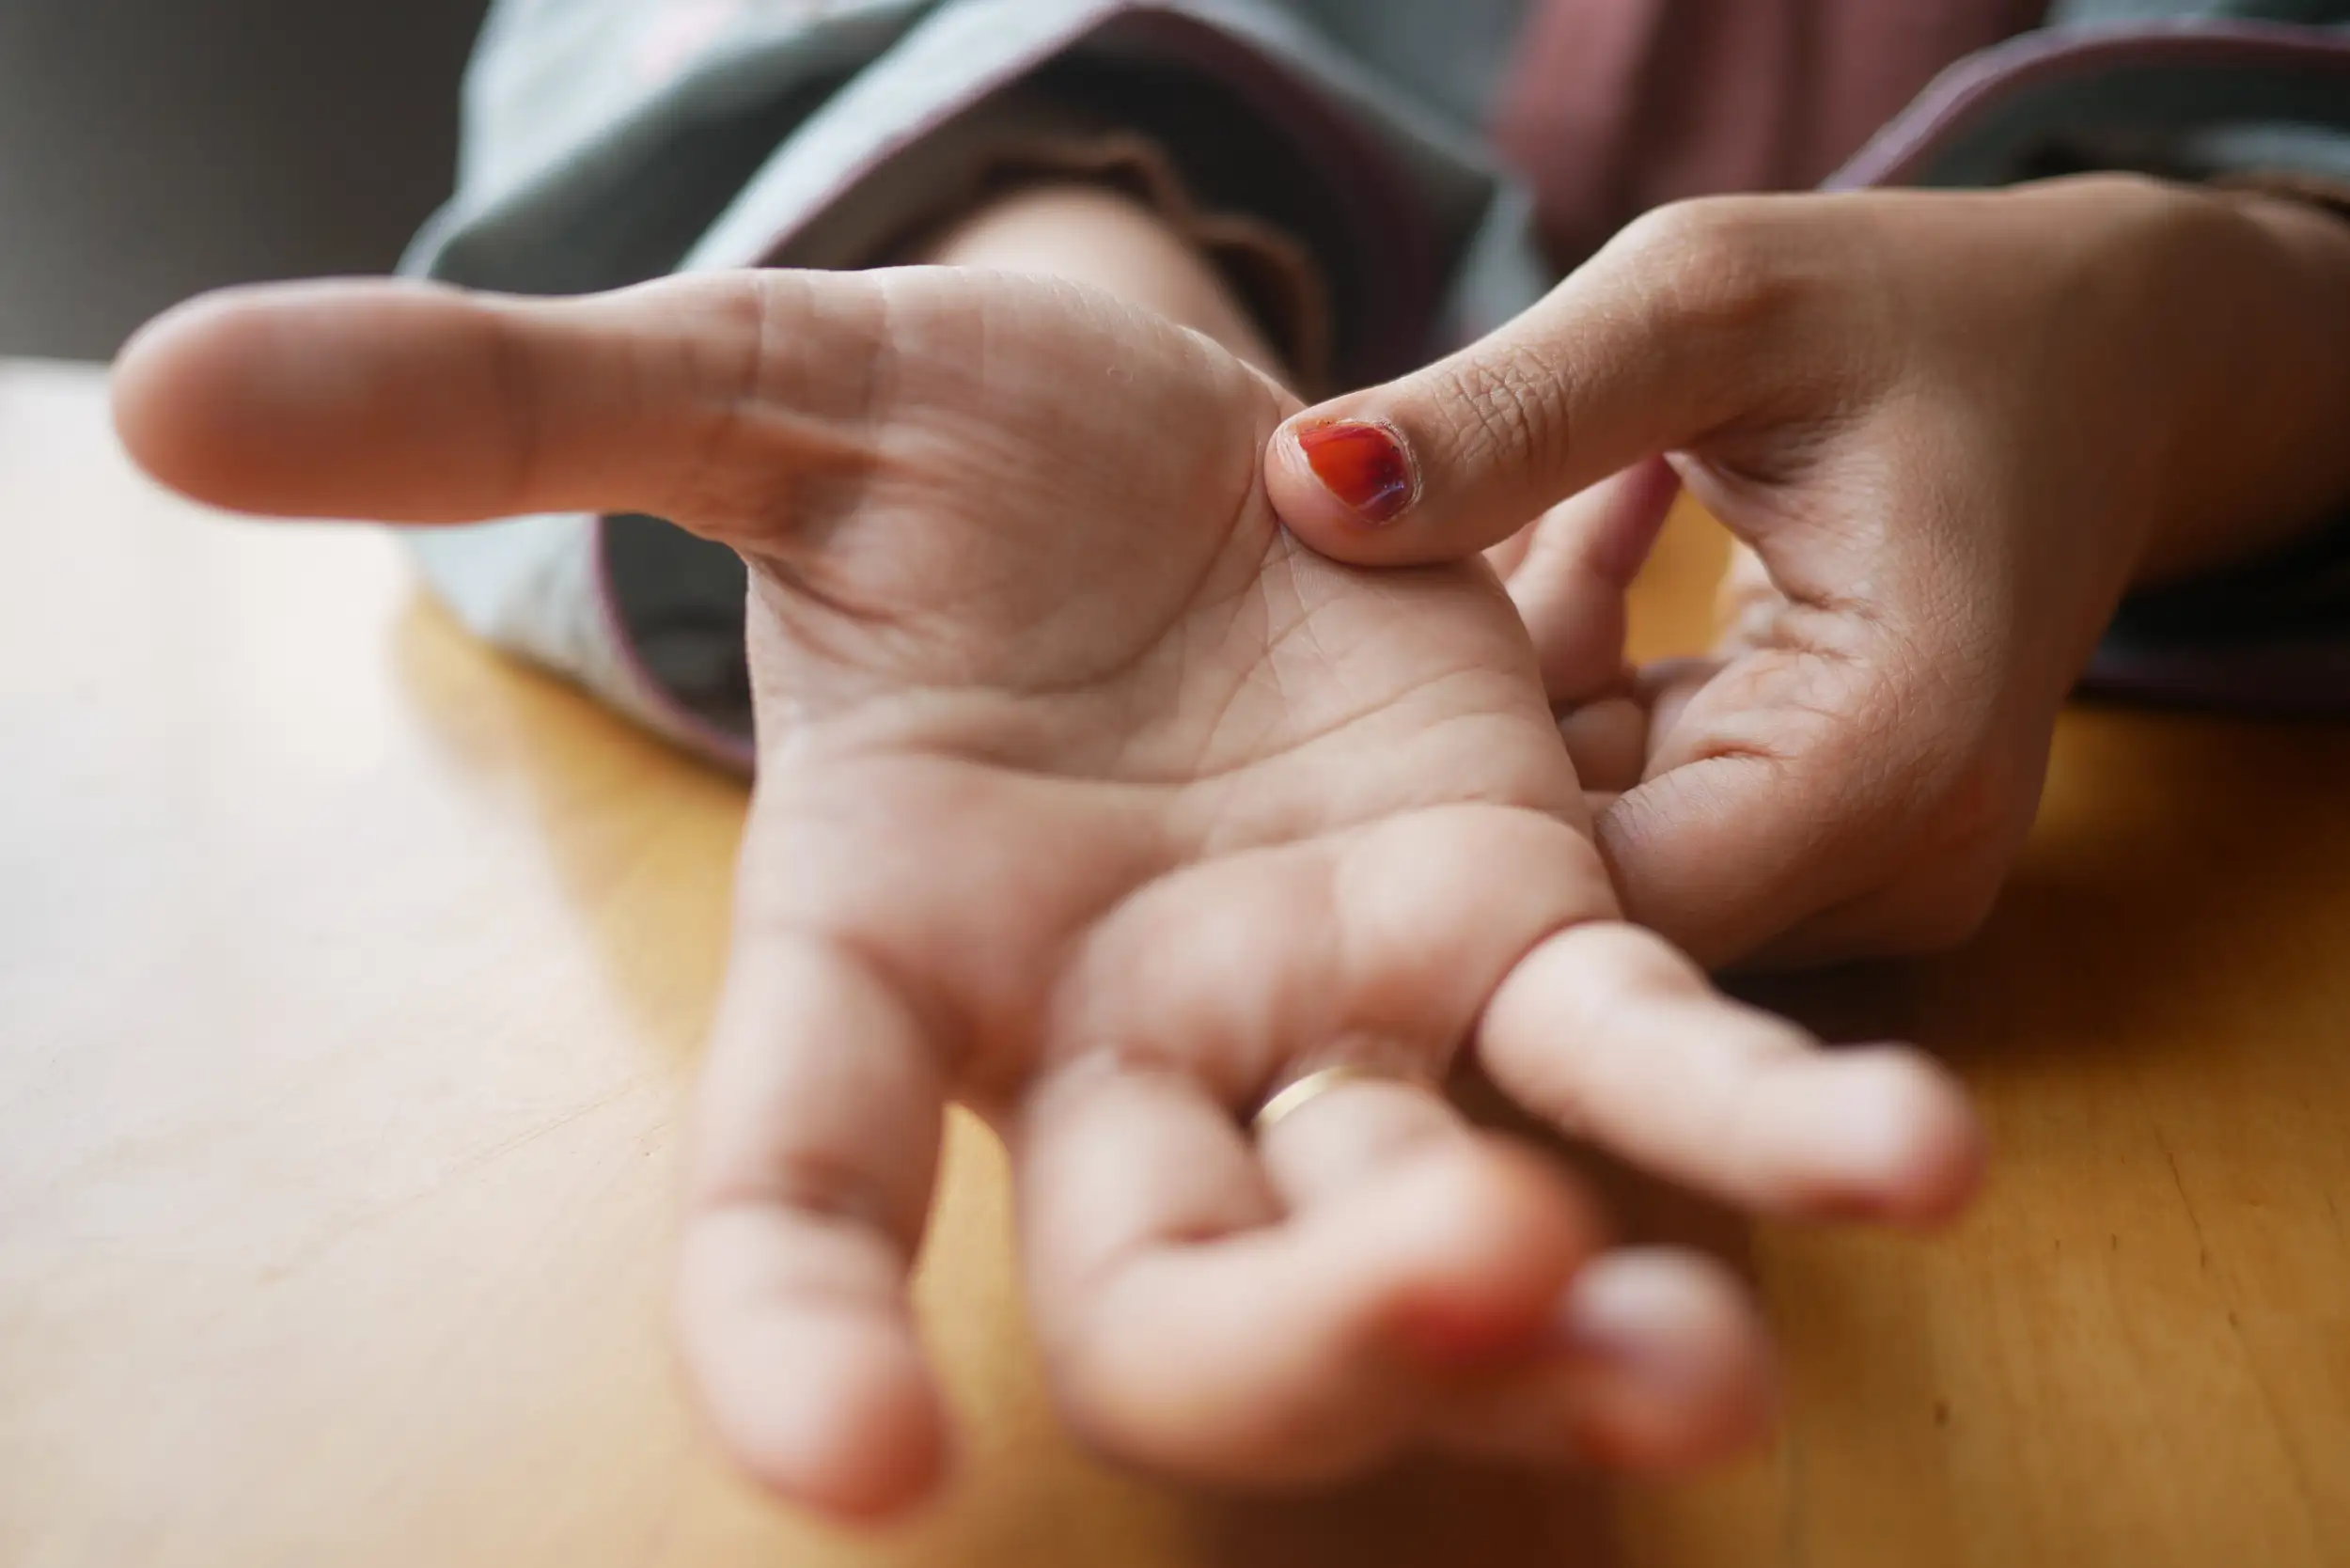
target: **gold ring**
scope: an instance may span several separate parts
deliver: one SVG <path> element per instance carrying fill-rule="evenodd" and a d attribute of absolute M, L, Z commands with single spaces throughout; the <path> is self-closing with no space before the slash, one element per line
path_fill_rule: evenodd
<path fill-rule="evenodd" d="M 1349 1083 L 1370 1081 L 1398 1083 L 1413 1081 L 1393 1073 L 1385 1073 L 1355 1063 L 1340 1063 L 1317 1070 L 1292 1081 L 1267 1099 L 1255 1112 L 1250 1123 L 1253 1134 L 1260 1137 L 1316 1099 Z"/>

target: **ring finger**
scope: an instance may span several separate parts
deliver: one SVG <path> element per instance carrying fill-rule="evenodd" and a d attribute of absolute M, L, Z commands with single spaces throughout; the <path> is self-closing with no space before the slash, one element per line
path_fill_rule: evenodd
<path fill-rule="evenodd" d="M 1528 1280 L 1515 1293 L 1491 1278 L 1398 1321 L 1400 1347 L 1422 1379 L 1421 1435 L 1465 1453 L 1539 1463 L 1594 1461 L 1628 1467 L 1667 1467 L 1707 1460 L 1758 1435 L 1770 1417 L 1772 1372 L 1767 1339 L 1741 1284 L 1714 1262 L 1667 1248 L 1593 1252 L 1597 1221 L 1578 1187 L 1512 1140 L 1477 1130 L 1425 1079 L 1345 1065 L 1305 1074 L 1272 1097 L 1256 1118 L 1261 1158 L 1275 1189 L 1293 1212 L 1334 1203 L 1412 1161 L 1489 1162 L 1534 1184 L 1559 1233 L 1574 1236 L 1575 1270 L 1562 1280 Z"/>

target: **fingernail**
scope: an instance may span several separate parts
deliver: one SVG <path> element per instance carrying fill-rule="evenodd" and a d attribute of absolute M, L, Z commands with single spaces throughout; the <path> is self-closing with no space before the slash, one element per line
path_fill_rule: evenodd
<path fill-rule="evenodd" d="M 1614 1266 L 1590 1271 L 1570 1293 L 1557 1326 L 1562 1341 L 1572 1353 L 1634 1385 L 1650 1388 L 1677 1382 L 1688 1370 L 1684 1347 L 1675 1339 L 1673 1327 L 1686 1323 L 1686 1304 L 1671 1277 L 1632 1262 L 1619 1261 Z"/>
<path fill-rule="evenodd" d="M 1381 526 L 1396 519 L 1413 501 L 1416 485 L 1411 458 L 1398 432 L 1382 424 L 1343 420 L 1300 431 L 1295 438 L 1300 450 L 1323 485 L 1363 522 Z"/>

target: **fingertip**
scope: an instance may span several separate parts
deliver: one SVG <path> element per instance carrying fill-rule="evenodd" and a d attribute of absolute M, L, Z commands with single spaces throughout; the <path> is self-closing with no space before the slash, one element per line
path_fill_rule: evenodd
<path fill-rule="evenodd" d="M 1890 1045 L 1805 1054 L 1768 1069 L 1772 1080 L 1757 1090 L 1747 1114 L 1757 1140 L 1755 1197 L 1767 1211 L 1809 1220 L 1869 1220 L 1919 1229 L 1932 1228 L 1955 1216 L 1979 1190 L 1985 1165 L 1983 1137 L 1964 1090 L 1943 1068 L 1911 1047 Z"/>
<path fill-rule="evenodd" d="M 938 1490 L 948 1466 L 948 1422 L 904 1293 L 902 1259 L 890 1242 L 862 1228 L 830 1225 L 791 1210 L 741 1202 L 697 1208 L 681 1237 L 674 1314 L 683 1365 L 712 1429 L 738 1466 L 774 1494 L 843 1521 L 877 1522 L 904 1514 Z"/>
<path fill-rule="evenodd" d="M 1569 1349 L 1582 1364 L 1575 1432 L 1586 1456 L 1618 1468 L 1650 1471 L 1682 1470 L 1732 1457 L 1766 1436 L 1777 1417 L 1778 1390 L 1769 1336 L 1741 1283 L 1717 1262 L 1687 1254 L 1653 1249 L 1624 1249 L 1599 1259 L 1578 1275 L 1560 1308 L 1559 1325 Z"/>
<path fill-rule="evenodd" d="M 1395 527 L 1416 505 L 1420 490 L 1419 467 L 1404 432 L 1387 421 L 1314 410 L 1292 416 L 1269 438 L 1264 469 L 1268 497 L 1282 524 L 1309 547 L 1335 559 L 1356 564 L 1382 564 L 1398 560 Z"/>
<path fill-rule="evenodd" d="M 1413 566 L 1465 560 L 1515 534 L 1541 507 L 1522 497 L 1543 494 L 1517 476 L 1506 476 L 1507 495 L 1488 495 L 1492 480 L 1435 457 L 1442 439 L 1427 433 L 1441 425 L 1392 390 L 1381 397 L 1383 404 L 1415 407 L 1415 414 L 1400 419 L 1370 408 L 1329 406 L 1294 416 L 1271 435 L 1263 466 L 1268 496 L 1283 525 L 1309 547 L 1340 562 L 1365 566 Z"/>
<path fill-rule="evenodd" d="M 207 385 L 212 368 L 225 360 L 234 361 L 247 290 L 232 290 L 201 295 L 176 306 L 138 328 L 118 354 L 110 378 L 110 400 L 117 434 L 134 462 L 158 481 L 186 493 L 201 494 L 206 489 L 207 457 L 217 444 L 207 436 L 219 409 Z"/>
<path fill-rule="evenodd" d="M 952 1466 L 948 1422 L 936 1388 L 908 1329 L 848 1311 L 804 1311 L 736 1325 L 732 1332 L 689 1340 L 689 1356 L 709 1422 L 734 1461 L 764 1489 L 843 1522 L 877 1524 L 903 1517 L 941 1489 Z"/>
<path fill-rule="evenodd" d="M 157 481 L 200 501 L 255 513 L 293 516 L 339 513 L 349 474 L 414 458 L 400 446 L 400 400 L 387 395 L 384 370 L 406 357 L 429 362 L 431 332 L 463 314 L 455 295 L 446 290 L 402 281 L 330 279 L 223 289 L 177 306 L 140 329 L 118 355 L 111 383 L 116 431 L 132 458 Z M 462 400 L 462 388 L 443 385 L 438 400 Z"/>
<path fill-rule="evenodd" d="M 1390 1229 L 1398 1257 L 1409 1260 L 1381 1313 L 1381 1333 L 1426 1366 L 1449 1371 L 1522 1356 L 1541 1341 L 1560 1291 L 1606 1240 L 1599 1212 L 1556 1163 L 1510 1138 L 1484 1134 L 1465 1147 L 1423 1160 L 1409 1192 L 1397 1192 L 1379 1205 L 1378 1222 Z"/>
<path fill-rule="evenodd" d="M 1928 1229 L 1956 1217 L 1979 1191 L 1987 1168 L 1987 1140 L 1964 1088 L 1942 1065 L 1912 1046 L 1888 1045 L 1840 1053 L 1826 1059 L 1838 1080 L 1832 1112 L 1840 1121 L 1853 1202 L 1864 1213 L 1904 1226 Z"/>

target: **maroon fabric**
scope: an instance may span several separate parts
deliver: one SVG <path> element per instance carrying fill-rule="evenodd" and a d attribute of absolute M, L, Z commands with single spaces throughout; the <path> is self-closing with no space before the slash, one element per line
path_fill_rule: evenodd
<path fill-rule="evenodd" d="M 2048 0 L 1534 0 L 1494 125 L 1496 146 L 1531 180 L 1539 198 L 1544 236 L 1562 263 L 1586 254 L 1638 212 L 1678 198 L 1733 191 L 1803 188 L 1825 179 L 1949 65 L 2040 23 Z"/>

